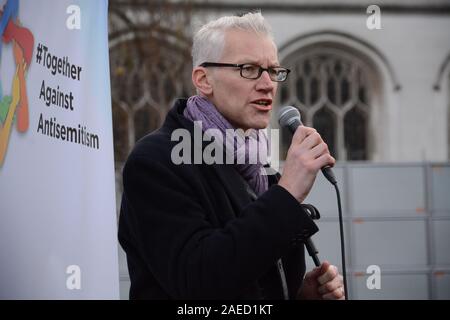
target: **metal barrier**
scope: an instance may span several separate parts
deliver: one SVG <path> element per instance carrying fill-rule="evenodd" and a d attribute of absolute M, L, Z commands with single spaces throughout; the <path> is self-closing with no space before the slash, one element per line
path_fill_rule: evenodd
<path fill-rule="evenodd" d="M 450 163 L 393 163 L 386 164 L 359 162 L 338 163 L 334 169 L 342 197 L 345 232 L 349 299 L 450 299 Z M 339 267 L 341 263 L 337 207 L 334 189 L 319 172 L 315 185 L 304 203 L 313 203 L 320 211 L 322 217 L 317 223 L 321 231 L 312 238 L 318 248 L 321 261 L 328 260 Z M 129 280 L 124 252 L 119 248 L 121 299 L 128 299 Z M 308 255 L 306 259 L 308 269 L 315 267 Z"/>

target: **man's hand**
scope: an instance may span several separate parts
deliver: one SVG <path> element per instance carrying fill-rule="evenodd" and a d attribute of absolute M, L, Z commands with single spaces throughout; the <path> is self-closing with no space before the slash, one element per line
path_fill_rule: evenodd
<path fill-rule="evenodd" d="M 302 286 L 299 290 L 297 297 L 298 299 L 317 300 L 345 300 L 344 291 L 344 287 L 342 277 L 338 272 L 337 267 L 329 263 L 328 261 L 324 261 L 320 267 L 316 267 L 305 275 Z"/>
<path fill-rule="evenodd" d="M 294 134 L 291 145 L 288 151 L 281 178 L 278 184 L 283 187 L 300 202 L 304 200 L 308 194 L 315 180 L 317 173 L 322 167 L 334 165 L 335 159 L 330 155 L 327 144 L 323 141 L 321 137 L 314 128 L 299 126 Z"/>

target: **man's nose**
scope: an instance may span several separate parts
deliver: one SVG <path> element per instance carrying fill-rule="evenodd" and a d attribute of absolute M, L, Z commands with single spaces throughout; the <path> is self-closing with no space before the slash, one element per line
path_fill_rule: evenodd
<path fill-rule="evenodd" d="M 257 84 L 256 88 L 257 90 L 261 90 L 270 91 L 274 89 L 275 85 L 275 84 L 270 78 L 269 74 L 267 70 L 264 70 L 261 75 L 259 79 L 257 79 Z"/>

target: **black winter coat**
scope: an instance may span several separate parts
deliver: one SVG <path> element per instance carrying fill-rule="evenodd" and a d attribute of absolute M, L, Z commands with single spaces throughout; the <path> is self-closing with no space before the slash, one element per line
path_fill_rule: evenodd
<path fill-rule="evenodd" d="M 295 198 L 282 187 L 277 186 L 275 176 L 269 176 L 270 189 L 254 201 L 247 190 L 248 186 L 231 164 L 187 164 L 175 165 L 171 160 L 171 150 L 180 141 L 170 141 L 173 129 L 184 128 L 193 133 L 193 123 L 182 115 L 187 100 L 178 100 L 170 111 L 162 127 L 139 141 L 127 160 L 123 173 L 123 193 L 119 225 L 119 240 L 126 253 L 131 284 L 130 299 L 283 299 L 283 292 L 277 260 L 281 258 L 290 298 L 294 298 L 301 284 L 305 272 L 304 249 L 301 241 L 318 231 L 317 227 Z"/>

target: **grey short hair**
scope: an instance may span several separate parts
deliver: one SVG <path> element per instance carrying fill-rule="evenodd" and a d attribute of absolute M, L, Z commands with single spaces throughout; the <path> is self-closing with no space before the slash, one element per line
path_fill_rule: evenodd
<path fill-rule="evenodd" d="M 193 67 L 195 67 L 206 61 L 213 62 L 218 62 L 221 57 L 225 43 L 225 31 L 232 29 L 238 29 L 253 32 L 268 37 L 273 40 L 272 30 L 270 26 L 266 21 L 260 12 L 251 12 L 240 16 L 226 16 L 210 22 L 203 26 L 194 36 L 192 51 Z"/>

